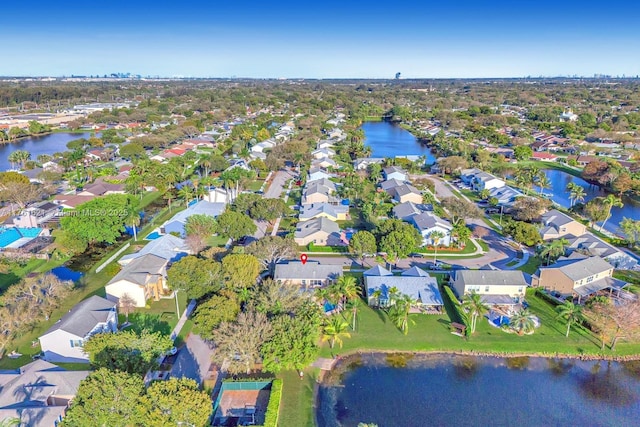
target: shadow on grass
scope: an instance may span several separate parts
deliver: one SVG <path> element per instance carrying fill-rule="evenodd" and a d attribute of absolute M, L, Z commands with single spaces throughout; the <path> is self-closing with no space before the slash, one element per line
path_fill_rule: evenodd
<path fill-rule="evenodd" d="M 162 316 L 158 314 L 136 313 L 131 313 L 129 316 L 129 322 L 132 324 L 126 329 L 132 330 L 139 334 L 144 330 L 152 332 L 159 332 L 165 335 L 169 335 L 171 332 L 171 327 L 167 321 L 162 320 Z"/>

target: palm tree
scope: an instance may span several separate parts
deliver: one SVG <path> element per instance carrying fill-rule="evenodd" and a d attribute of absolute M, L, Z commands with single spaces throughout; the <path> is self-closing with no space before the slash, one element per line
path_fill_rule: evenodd
<path fill-rule="evenodd" d="M 533 331 L 535 327 L 535 316 L 528 309 L 524 309 L 513 315 L 509 320 L 510 327 L 514 330 L 520 335 Z"/>
<path fill-rule="evenodd" d="M 569 244 L 568 240 L 564 238 L 560 238 L 546 243 L 544 244 L 540 253 L 541 258 L 547 256 L 547 265 L 550 265 L 551 258 L 555 258 L 564 254 L 566 248 Z"/>
<path fill-rule="evenodd" d="M 329 341 L 330 348 L 333 349 L 337 342 L 341 349 L 343 345 L 343 338 L 350 338 L 351 336 L 347 330 L 350 325 L 338 316 L 331 317 L 331 322 L 323 328 L 322 342 Z"/>
<path fill-rule="evenodd" d="M 476 328 L 477 318 L 483 315 L 489 311 L 489 307 L 482 301 L 481 295 L 475 292 L 470 292 L 472 293 L 464 295 L 463 299 L 462 306 L 465 310 L 471 317 L 471 333 L 474 333 Z"/>
<path fill-rule="evenodd" d="M 573 207 L 576 203 L 585 201 L 586 192 L 583 187 L 574 183 L 568 183 L 567 188 L 570 192 L 569 197 L 571 201 L 571 207 Z M 570 188 L 568 187 L 573 186 Z"/>
<path fill-rule="evenodd" d="M 352 324 L 351 326 L 353 331 L 356 331 L 356 325 L 358 309 L 360 303 L 360 299 L 358 298 L 354 298 L 356 299 L 349 300 L 348 305 L 352 312 Z"/>
<path fill-rule="evenodd" d="M 566 300 L 562 305 L 556 306 L 556 310 L 558 314 L 557 318 L 563 319 L 566 321 L 567 325 L 566 337 L 568 337 L 572 323 L 580 323 L 584 318 L 582 312 L 582 306 L 576 305 L 571 301 Z"/>
<path fill-rule="evenodd" d="M 466 225 L 463 221 L 459 221 L 458 223 L 454 224 L 453 228 L 451 232 L 451 236 L 455 238 L 456 246 L 460 247 L 462 243 L 467 241 L 472 235 L 472 231 Z"/>
<path fill-rule="evenodd" d="M 188 205 L 192 196 L 193 192 L 191 188 L 187 185 L 183 185 L 178 192 L 180 196 L 184 198 L 185 202 L 185 205 L 189 206 Z"/>
<path fill-rule="evenodd" d="M 382 290 L 378 288 L 372 293 L 372 297 L 373 297 L 375 301 L 376 307 L 379 307 L 380 305 L 380 298 L 382 294 Z"/>
<path fill-rule="evenodd" d="M 540 195 L 544 195 L 544 189 L 552 188 L 551 187 L 551 182 L 548 176 L 542 171 L 538 175 L 536 183 L 540 188 Z"/>
<path fill-rule="evenodd" d="M 430 233 L 429 237 L 432 242 L 434 246 L 434 265 L 436 264 L 437 260 L 437 249 L 439 245 L 441 238 L 442 240 L 445 236 L 443 232 L 437 230 Z"/>
<path fill-rule="evenodd" d="M 141 221 L 140 213 L 136 210 L 134 206 L 131 206 L 127 211 L 127 215 L 124 222 L 128 225 L 131 225 L 133 231 L 134 237 L 134 241 L 137 241 L 137 226 L 139 226 Z"/>
<path fill-rule="evenodd" d="M 416 304 L 416 300 L 415 300 L 407 294 L 403 294 L 396 298 L 395 303 L 389 310 L 389 317 L 400 330 L 406 335 L 408 334 L 409 313 L 412 306 Z"/>
<path fill-rule="evenodd" d="M 18 427 L 22 424 L 21 423 L 20 419 L 15 417 L 8 417 L 0 421 L 0 427 Z"/>
<path fill-rule="evenodd" d="M 607 221 L 611 215 L 611 211 L 614 206 L 622 208 L 624 205 L 621 199 L 613 194 L 609 194 L 606 198 L 603 199 L 603 203 L 607 208 L 607 215 L 605 219 L 600 227 L 600 231 L 602 231 Z"/>

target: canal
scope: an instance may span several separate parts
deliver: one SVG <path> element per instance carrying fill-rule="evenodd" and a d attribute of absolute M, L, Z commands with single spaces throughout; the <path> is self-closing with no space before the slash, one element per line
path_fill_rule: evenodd
<path fill-rule="evenodd" d="M 569 198 L 569 193 L 566 189 L 567 185 L 572 182 L 583 187 L 586 193 L 584 203 L 596 197 L 606 197 L 608 193 L 597 186 L 563 171 L 554 169 L 545 169 L 544 172 L 550 180 L 551 188 L 543 190 L 548 195 L 552 201 L 561 206 L 566 208 L 570 207 L 571 201 Z M 623 236 L 624 234 L 619 228 L 619 223 L 626 217 L 636 220 L 640 220 L 640 203 L 628 197 L 623 196 L 622 201 L 624 205 L 622 208 L 617 207 L 613 207 L 611 211 L 611 216 L 607 221 L 605 225 L 605 229 L 615 234 Z M 539 193 L 540 187 L 533 187 Z"/>
<path fill-rule="evenodd" d="M 88 133 L 54 133 L 38 137 L 32 137 L 21 139 L 15 142 L 0 145 L 0 171 L 10 170 L 12 166 L 7 157 L 13 152 L 19 150 L 29 151 L 32 160 L 36 160 L 39 155 L 43 154 L 52 155 L 57 152 L 67 151 L 67 143 L 73 140 L 83 138 L 88 139 L 93 134 Z"/>
<path fill-rule="evenodd" d="M 597 426 L 635 426 L 640 416 L 640 365 L 636 362 L 581 361 L 566 359 L 549 359 L 528 357 L 506 358 L 441 355 L 437 356 L 418 355 L 407 358 L 395 355 L 367 354 L 353 358 L 334 369 L 319 387 L 316 405 L 318 427 L 355 427 L 361 422 L 377 424 L 382 427 L 432 426 L 549 426 L 572 425 Z"/>

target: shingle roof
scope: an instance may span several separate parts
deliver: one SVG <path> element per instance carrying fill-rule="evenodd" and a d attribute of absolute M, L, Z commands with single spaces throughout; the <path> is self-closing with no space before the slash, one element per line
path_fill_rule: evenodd
<path fill-rule="evenodd" d="M 416 188 L 410 184 L 404 184 L 394 188 L 395 193 L 399 196 L 401 196 L 409 194 L 415 194 L 422 195 L 422 193 Z"/>
<path fill-rule="evenodd" d="M 300 261 L 286 261 L 275 265 L 274 276 L 274 280 L 311 279 L 317 279 L 321 280 L 328 279 L 334 279 L 342 275 L 343 269 L 342 265 L 325 264 L 321 264 L 317 261 L 308 261 L 304 264 Z"/>
<path fill-rule="evenodd" d="M 203 200 L 201 200 L 196 203 L 188 207 L 187 209 L 176 214 L 171 218 L 167 222 L 167 224 L 175 222 L 186 223 L 187 218 L 192 215 L 199 214 L 210 215 L 208 216 L 216 217 L 223 213 L 227 205 L 223 203 L 218 203 L 210 202 Z"/>
<path fill-rule="evenodd" d="M 557 210 L 553 209 L 553 210 L 547 212 L 541 215 L 541 219 L 544 224 L 548 226 L 551 225 L 558 227 L 564 225 L 574 222 L 572 218 L 565 214 Z"/>
<path fill-rule="evenodd" d="M 394 287 L 397 288 L 399 293 L 410 296 L 426 305 L 443 305 L 443 301 L 437 285 L 437 280 L 427 275 L 426 277 L 422 276 L 364 276 L 365 281 L 367 288 L 368 295 L 372 296 L 375 291 L 379 289 L 382 293 L 381 297 L 385 299 L 389 298 L 389 290 Z"/>
<path fill-rule="evenodd" d="M 415 225 L 418 230 L 428 230 L 434 227 L 438 226 L 447 230 L 452 230 L 453 226 L 448 221 L 441 218 L 430 212 L 424 212 L 417 215 L 411 216 L 410 221 Z"/>
<path fill-rule="evenodd" d="M 573 260 L 569 259 L 565 261 L 561 261 L 546 267 L 540 267 L 540 270 L 549 269 L 559 269 L 569 278 L 574 281 L 580 280 L 594 275 L 600 273 L 613 269 L 613 266 L 598 256 L 594 256 L 584 259 Z"/>
<path fill-rule="evenodd" d="M 389 191 L 390 189 L 398 187 L 404 184 L 403 182 L 394 178 L 381 182 L 380 187 L 385 191 Z"/>
<path fill-rule="evenodd" d="M 311 219 L 323 213 L 332 217 L 337 218 L 339 214 L 348 213 L 349 207 L 345 205 L 334 205 L 327 203 L 314 203 L 316 204 L 303 205 L 302 209 L 298 218 L 302 221 L 306 220 Z"/>
<path fill-rule="evenodd" d="M 465 286 L 482 285 L 489 285 L 493 286 L 497 285 L 518 286 L 527 286 L 527 283 L 522 272 L 514 270 L 458 270 L 456 273 L 456 280 L 462 280 Z"/>
<path fill-rule="evenodd" d="M 170 234 L 166 234 L 152 241 L 146 245 L 138 252 L 123 256 L 119 261 L 119 263 L 127 262 L 145 255 L 150 254 L 163 258 L 169 261 L 173 261 L 182 254 L 185 255 L 191 252 L 184 240 Z"/>
<path fill-rule="evenodd" d="M 320 231 L 324 231 L 329 234 L 334 233 L 338 233 L 340 230 L 338 224 L 324 217 L 318 217 L 305 222 L 298 223 L 295 234 L 295 238 L 302 238 L 317 232 Z"/>
<path fill-rule="evenodd" d="M 58 416 L 63 415 L 66 406 L 51 406 L 55 403 L 47 400 L 51 395 L 64 396 L 75 396 L 80 382 L 89 375 L 90 371 L 67 371 L 43 360 L 37 360 L 22 367 L 18 370 L 6 371 L 0 371 L 0 417 L 10 416 L 26 418 L 25 414 L 35 416 L 29 425 L 38 426 L 52 426 Z"/>
<path fill-rule="evenodd" d="M 80 337 L 87 335 L 97 324 L 106 322 L 111 311 L 116 307 L 116 303 L 98 296 L 93 296 L 84 300 L 77 304 L 57 322 L 44 333 L 43 336 L 48 334 L 57 330 L 62 330 Z"/>
<path fill-rule="evenodd" d="M 384 268 L 379 265 L 377 265 L 366 271 L 362 274 L 365 276 L 390 276 L 394 274 L 390 271 Z"/>
<path fill-rule="evenodd" d="M 168 262 L 166 259 L 151 254 L 147 254 L 137 258 L 127 265 L 117 274 L 110 280 L 108 284 L 111 284 L 121 280 L 125 280 L 140 285 L 156 282 L 159 276 L 164 276 L 166 274 L 165 269 Z"/>
<path fill-rule="evenodd" d="M 414 203 L 409 201 L 410 202 L 404 202 L 397 205 L 393 207 L 393 213 L 395 217 L 403 220 L 414 215 L 420 214 L 422 211 Z"/>
<path fill-rule="evenodd" d="M 415 266 L 414 266 L 409 269 L 401 273 L 402 276 L 413 277 L 430 277 L 430 275 L 425 271 Z"/>

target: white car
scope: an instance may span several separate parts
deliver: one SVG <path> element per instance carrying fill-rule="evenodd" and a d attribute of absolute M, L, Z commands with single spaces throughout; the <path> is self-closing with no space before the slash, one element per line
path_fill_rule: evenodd
<path fill-rule="evenodd" d="M 177 354 L 178 350 L 175 346 L 173 347 L 165 353 L 165 356 L 172 356 L 176 354 Z"/>

